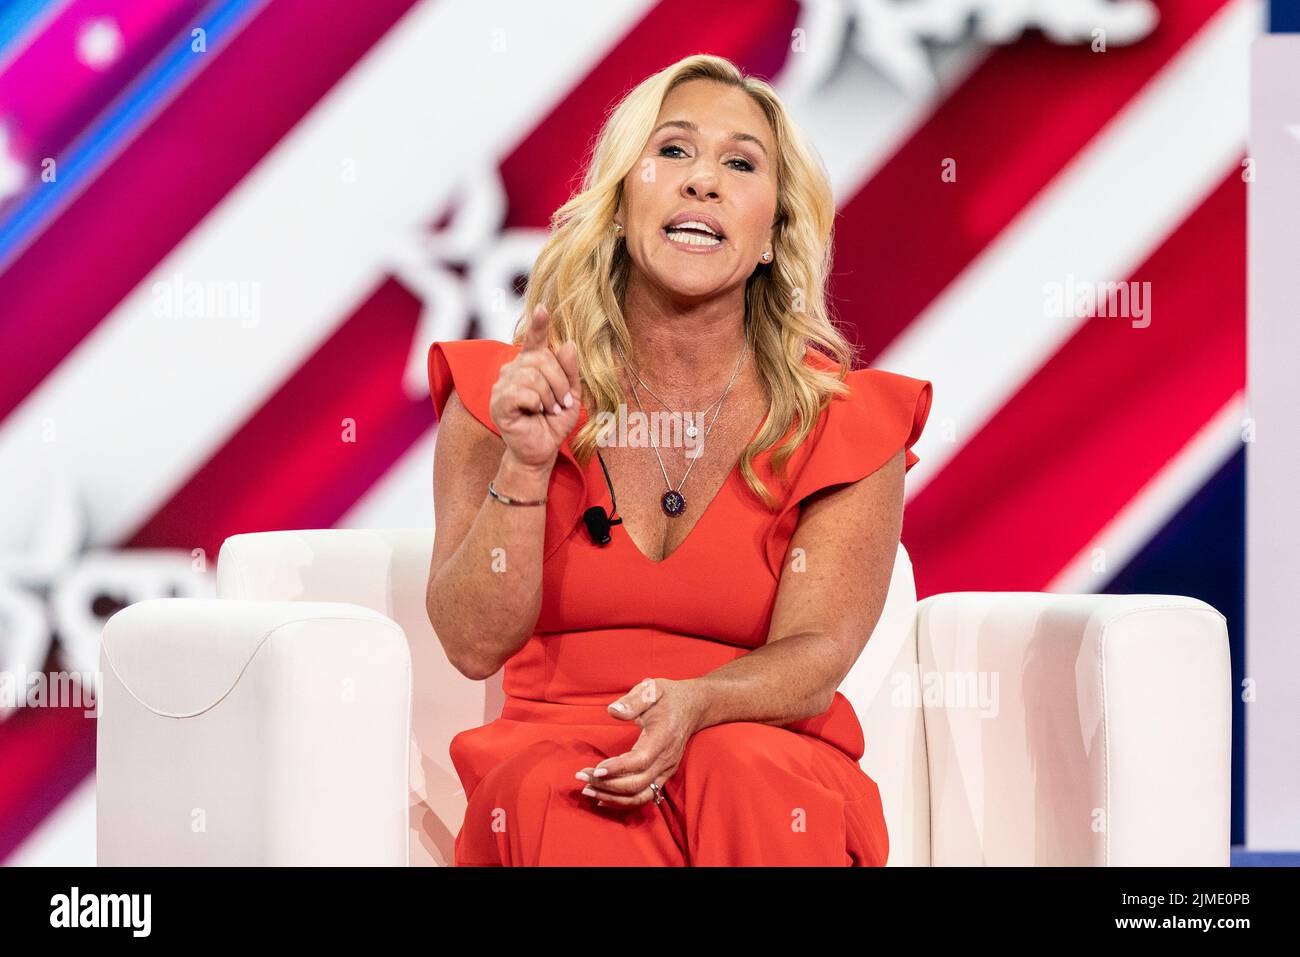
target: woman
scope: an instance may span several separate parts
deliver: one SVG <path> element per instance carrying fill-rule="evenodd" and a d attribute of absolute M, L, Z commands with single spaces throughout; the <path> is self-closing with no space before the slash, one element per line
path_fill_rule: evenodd
<path fill-rule="evenodd" d="M 859 720 L 837 687 L 860 653 L 882 610 L 901 530 L 904 474 L 930 409 L 931 383 L 878 370 L 848 371 L 852 349 L 828 318 L 824 295 L 834 210 L 828 181 L 770 87 L 719 57 L 687 57 L 638 85 L 610 116 L 595 146 L 581 191 L 559 210 L 530 280 L 523 323 L 511 344 L 485 340 L 433 343 L 428 371 L 441 429 L 435 459 L 436 531 L 427 600 L 430 619 L 453 665 L 478 680 L 505 668 L 502 717 L 454 737 L 450 753 L 469 800 L 454 852 L 457 865 L 885 865 L 889 843 L 877 786 L 858 766 L 865 746 Z M 634 429 L 610 429 L 609 414 L 681 412 L 685 439 L 675 445 Z"/>

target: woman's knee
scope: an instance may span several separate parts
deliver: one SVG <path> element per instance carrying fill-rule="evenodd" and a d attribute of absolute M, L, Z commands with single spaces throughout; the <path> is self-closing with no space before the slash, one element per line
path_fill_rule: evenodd
<path fill-rule="evenodd" d="M 465 859 L 491 859 L 493 854 L 519 855 L 521 860 L 528 859 L 528 849 L 539 836 L 548 816 L 559 808 L 558 799 L 578 800 L 583 783 L 574 776 L 580 768 L 597 763 L 603 756 L 594 746 L 582 741 L 547 740 L 533 743 L 512 754 L 489 770 L 469 797 L 459 840 L 465 844 L 457 853 Z M 499 841 L 506 836 L 513 851 L 502 852 Z"/>
<path fill-rule="evenodd" d="M 680 765 L 692 767 L 694 775 L 743 773 L 748 770 L 771 767 L 785 747 L 780 735 L 793 734 L 778 727 L 754 722 L 728 722 L 707 727 L 695 732 L 688 741 Z"/>
<path fill-rule="evenodd" d="M 548 740 L 533 743 L 498 764 L 487 773 L 475 791 L 472 800 L 490 801 L 493 806 L 518 805 L 528 806 L 537 801 L 543 801 L 559 790 L 580 790 L 582 786 L 575 773 L 585 765 L 595 764 L 605 756 L 591 744 L 581 741 Z"/>

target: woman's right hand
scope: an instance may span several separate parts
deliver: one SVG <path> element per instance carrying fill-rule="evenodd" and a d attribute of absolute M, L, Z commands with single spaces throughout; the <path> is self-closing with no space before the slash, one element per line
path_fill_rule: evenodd
<path fill-rule="evenodd" d="M 561 445 L 577 423 L 582 405 L 583 389 L 579 376 L 576 344 L 570 341 L 554 352 L 548 345 L 549 315 L 544 306 L 538 305 L 533 314 L 517 357 L 502 367 L 491 393 L 489 412 L 506 445 L 506 454 L 522 466 L 543 471 L 552 468 Z"/>

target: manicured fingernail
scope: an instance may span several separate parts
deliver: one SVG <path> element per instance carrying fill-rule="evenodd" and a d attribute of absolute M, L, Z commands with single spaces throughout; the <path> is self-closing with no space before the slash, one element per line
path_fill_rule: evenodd
<path fill-rule="evenodd" d="M 552 410 L 554 414 L 560 414 L 562 410 L 560 405 L 557 401 L 553 406 Z"/>
<path fill-rule="evenodd" d="M 575 776 L 579 779 L 588 782 L 592 779 L 585 771 L 578 771 Z"/>
<path fill-rule="evenodd" d="M 595 777 L 602 777 L 608 774 L 608 769 L 603 767 L 595 769 L 594 774 Z"/>
<path fill-rule="evenodd" d="M 571 392 L 566 392 L 565 396 L 563 401 L 566 408 L 570 408 L 573 403 L 573 396 Z"/>
<path fill-rule="evenodd" d="M 620 702 L 616 702 L 608 706 L 613 709 L 620 712 L 625 712 L 627 709 L 626 705 Z"/>
<path fill-rule="evenodd" d="M 597 792 L 589 787 L 587 787 L 582 790 L 582 794 L 589 796 L 597 797 Z"/>

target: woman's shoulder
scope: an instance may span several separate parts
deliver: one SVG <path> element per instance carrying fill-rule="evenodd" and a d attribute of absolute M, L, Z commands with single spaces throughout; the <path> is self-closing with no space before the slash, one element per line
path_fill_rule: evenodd
<path fill-rule="evenodd" d="M 932 382 L 882 369 L 865 367 L 845 373 L 846 393 L 833 396 L 807 441 L 809 447 L 792 478 L 792 486 L 769 533 L 765 546 L 769 567 L 778 575 L 784 547 L 776 531 L 786 526 L 782 519 L 805 499 L 824 489 L 855 482 L 874 473 L 903 451 L 906 472 L 920 460 L 912 448 L 922 434 L 931 409 Z M 836 373 L 841 366 L 819 353 L 808 357 L 809 364 Z"/>
<path fill-rule="evenodd" d="M 869 462 L 884 454 L 881 465 L 900 449 L 905 450 L 908 470 L 919 460 L 910 449 L 923 431 L 932 405 L 933 386 L 931 381 L 875 367 L 864 367 L 844 373 L 843 380 L 849 391 L 832 397 L 824 414 L 825 426 L 815 443 L 819 447 L 825 444 L 821 459 L 849 457 L 858 462 Z M 837 375 L 841 367 L 836 361 L 810 346 L 804 360 L 809 366 Z"/>
<path fill-rule="evenodd" d="M 490 417 L 489 408 L 491 390 L 499 375 L 501 367 L 519 354 L 520 345 L 491 339 L 464 339 L 433 342 L 429 348 L 427 366 L 430 393 L 436 416 L 440 419 L 453 389 L 470 413 L 495 433 L 500 434 Z"/>
<path fill-rule="evenodd" d="M 848 395 L 836 397 L 831 406 L 837 410 L 846 436 L 852 441 L 866 442 L 869 447 L 883 450 L 889 458 L 901 448 L 904 452 L 908 471 L 919 460 L 912 447 L 922 433 L 929 416 L 933 399 L 932 381 L 878 368 L 864 367 L 848 373 L 845 380 L 851 390 Z"/>
<path fill-rule="evenodd" d="M 932 406 L 933 388 L 931 381 L 880 368 L 864 367 L 843 373 L 846 392 L 832 396 L 810 441 L 812 446 L 800 476 L 803 485 L 819 487 L 863 478 L 887 462 L 901 450 L 905 453 L 905 466 L 908 470 L 920 460 L 912 448 L 924 430 Z M 841 365 L 810 346 L 805 360 L 810 366 L 838 375 Z"/>

